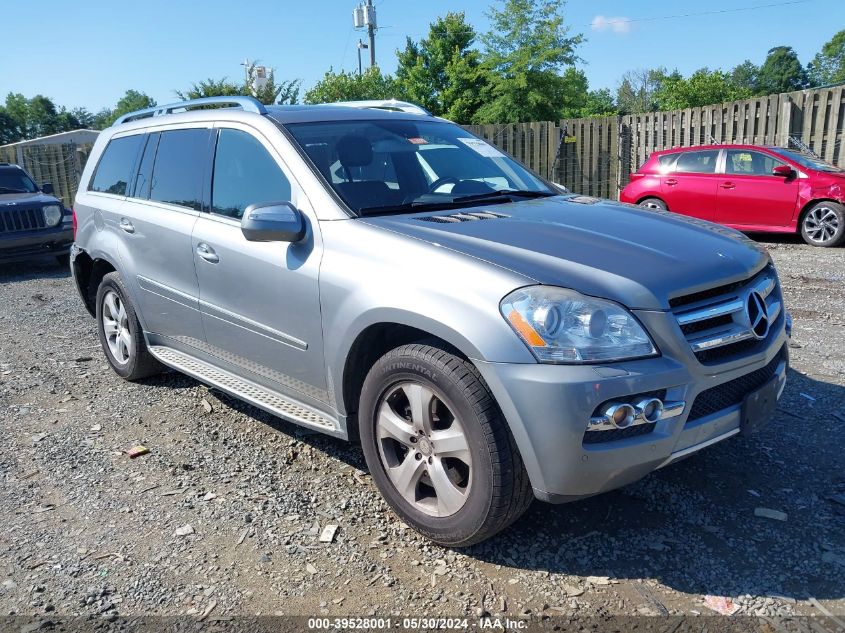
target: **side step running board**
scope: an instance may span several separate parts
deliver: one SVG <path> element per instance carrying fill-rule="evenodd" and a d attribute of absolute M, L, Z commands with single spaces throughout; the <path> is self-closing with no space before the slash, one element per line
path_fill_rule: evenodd
<path fill-rule="evenodd" d="M 247 402 L 272 414 L 304 426 L 335 435 L 340 435 L 340 430 L 335 422 L 324 414 L 304 405 L 296 403 L 263 386 L 235 375 L 185 353 L 166 346 L 150 346 L 149 350 L 153 356 L 166 365 Z"/>

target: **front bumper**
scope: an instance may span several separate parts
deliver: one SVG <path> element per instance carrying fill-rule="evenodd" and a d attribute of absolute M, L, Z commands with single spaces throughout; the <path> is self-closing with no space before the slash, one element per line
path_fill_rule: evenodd
<path fill-rule="evenodd" d="M 788 366 L 786 329 L 781 325 L 780 330 L 772 334 L 764 350 L 713 369 L 681 354 L 650 359 L 604 365 L 577 366 L 475 362 L 498 402 L 519 448 L 537 498 L 558 503 L 590 496 L 629 484 L 662 467 L 740 432 L 741 403 L 734 403 L 688 421 L 691 410 L 698 394 L 770 367 L 778 382 L 778 397 L 783 390 Z M 686 403 L 681 413 L 658 421 L 648 434 L 597 443 L 584 443 L 584 436 L 590 419 L 602 403 L 639 394 L 664 390 L 666 401 Z"/>
<path fill-rule="evenodd" d="M 73 240 L 73 230 L 71 225 L 63 223 L 55 227 L 8 234 L 0 234 L 0 263 L 6 263 L 48 256 L 53 257 L 68 254 Z"/>

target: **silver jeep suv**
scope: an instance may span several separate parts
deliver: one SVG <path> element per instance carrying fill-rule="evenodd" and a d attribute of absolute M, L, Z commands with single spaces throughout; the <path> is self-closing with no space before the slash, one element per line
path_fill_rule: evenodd
<path fill-rule="evenodd" d="M 76 199 L 72 269 L 82 300 L 96 321 L 105 356 L 118 375 L 133 381 L 171 367 L 288 420 L 345 439 L 359 439 L 374 482 L 399 517 L 441 545 L 464 546 L 481 541 L 514 522 L 535 498 L 561 503 L 614 489 L 734 434 L 753 431 L 770 417 L 786 382 L 788 321 L 775 269 L 765 251 L 733 230 L 679 216 L 562 192 L 502 152 L 456 125 L 423 112 L 337 106 L 266 107 L 249 98 L 213 98 L 160 107 L 124 116 L 97 139 Z"/>

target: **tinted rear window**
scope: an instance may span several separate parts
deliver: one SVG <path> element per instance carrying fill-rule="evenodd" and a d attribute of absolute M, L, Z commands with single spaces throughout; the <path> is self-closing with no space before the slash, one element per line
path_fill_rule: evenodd
<path fill-rule="evenodd" d="M 715 173 L 717 159 L 719 154 L 719 150 L 706 150 L 702 151 L 697 151 L 680 153 L 674 167 L 674 172 L 685 173 Z"/>
<path fill-rule="evenodd" d="M 161 132 L 151 182 L 149 199 L 200 210 L 202 206 L 202 197 L 203 175 L 207 163 L 209 130 L 205 129 L 188 129 Z"/>
<path fill-rule="evenodd" d="M 119 195 L 126 195 L 128 183 L 131 179 L 133 168 L 144 137 L 140 135 L 134 135 L 111 140 L 104 151 L 88 190 Z"/>

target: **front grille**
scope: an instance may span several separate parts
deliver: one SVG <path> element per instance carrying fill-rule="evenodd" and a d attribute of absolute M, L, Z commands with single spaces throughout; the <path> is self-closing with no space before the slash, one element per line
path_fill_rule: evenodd
<path fill-rule="evenodd" d="M 774 275 L 773 265 L 769 264 L 762 270 L 750 278 L 736 282 L 725 284 L 691 294 L 673 298 L 669 300 L 669 305 L 672 309 L 688 305 L 723 295 L 727 295 L 732 293 L 743 286 L 765 275 Z"/>
<path fill-rule="evenodd" d="M 783 323 L 782 301 L 774 268 L 770 265 L 751 277 L 739 282 L 725 284 L 703 291 L 671 299 L 670 303 L 681 330 L 698 361 L 705 365 L 727 362 L 765 347 L 776 334 Z M 750 322 L 749 307 L 755 293 L 764 301 L 770 322 L 768 335 L 761 340 L 757 339 Z"/>
<path fill-rule="evenodd" d="M 0 210 L 0 233 L 11 233 L 45 228 L 45 224 L 43 214 L 40 208 L 13 208 Z"/>
<path fill-rule="evenodd" d="M 654 430 L 656 423 L 651 424 L 643 424 L 630 426 L 626 428 L 600 431 L 586 431 L 583 440 L 583 444 L 593 444 L 602 443 L 650 434 Z"/>
<path fill-rule="evenodd" d="M 782 349 L 766 366 L 722 384 L 703 391 L 695 398 L 688 417 L 687 423 L 742 403 L 746 395 L 763 386 L 774 374 L 778 365 L 784 358 L 785 353 Z"/>

